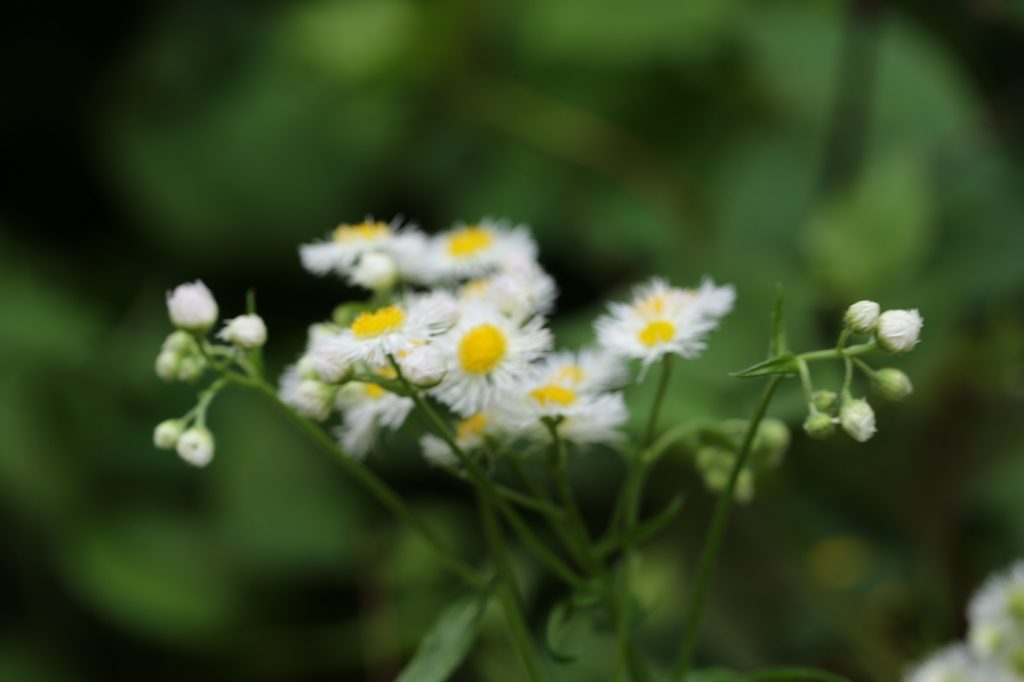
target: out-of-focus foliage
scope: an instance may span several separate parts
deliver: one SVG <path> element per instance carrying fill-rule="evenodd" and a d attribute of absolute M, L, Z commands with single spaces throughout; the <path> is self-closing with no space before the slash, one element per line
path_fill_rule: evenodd
<path fill-rule="evenodd" d="M 303 0 L 275 3 L 177 1 L 107 8 L 48 4 L 5 22 L 0 141 L 11 177 L 0 188 L 0 680 L 14 682 L 392 679 L 461 589 L 422 546 L 257 397 L 229 390 L 210 414 L 219 449 L 211 467 L 199 472 L 150 444 L 154 424 L 189 409 L 193 388 L 163 385 L 152 373 L 154 356 L 169 327 L 162 308 L 165 289 L 200 277 L 216 291 L 226 317 L 240 313 L 251 285 L 270 328 L 269 363 L 272 373 L 299 354 L 306 324 L 325 317 L 351 290 L 302 273 L 295 248 L 344 221 L 404 214 L 434 230 L 489 214 L 531 224 L 562 291 L 557 335 L 568 346 L 584 344 L 603 301 L 655 272 L 685 285 L 707 274 L 738 287 L 738 304 L 701 359 L 681 365 L 662 424 L 700 416 L 746 417 L 760 385 L 725 376 L 764 358 L 776 282 L 785 288 L 791 345 L 801 351 L 832 342 L 845 304 L 864 298 L 921 310 L 926 324 L 918 351 L 891 361 L 914 377 L 916 393 L 896 410 L 877 404 L 880 433 L 868 443 L 808 441 L 799 431 L 784 468 L 759 482 L 756 501 L 732 522 L 699 656 L 702 664 L 740 669 L 782 663 L 816 664 L 862 680 L 891 680 L 908 661 L 961 633 L 963 600 L 980 577 L 1024 552 L 1024 265 L 1024 165 L 1019 152 L 1024 14 L 1019 4 L 809 0 L 438 0 Z M 652 478 L 647 515 L 685 490 L 688 500 L 677 523 L 642 552 L 636 601 L 641 647 L 663 666 L 672 661 L 694 555 L 712 504 L 680 450 Z M 421 463 L 409 441 L 389 440 L 371 460 L 463 557 L 482 561 L 480 529 L 466 490 Z M 606 632 L 569 618 L 558 631 L 563 652 L 588 652 L 571 662 L 545 661 L 553 680 L 606 680 L 614 649 Z M 523 679 L 492 607 L 480 616 L 480 637 L 454 679 L 499 682 Z M 572 473 L 594 531 L 602 529 L 623 467 L 609 452 L 575 460 Z M 534 635 L 543 643 L 551 610 L 564 597 L 557 584 L 516 556 Z M 797 428 L 805 413 L 797 385 L 787 381 L 771 412 Z M 644 415 L 653 391 L 646 383 L 632 390 L 634 414 Z"/>

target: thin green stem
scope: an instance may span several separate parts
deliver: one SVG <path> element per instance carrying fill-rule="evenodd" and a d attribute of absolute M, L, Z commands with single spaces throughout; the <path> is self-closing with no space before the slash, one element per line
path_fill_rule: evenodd
<path fill-rule="evenodd" d="M 866 363 L 859 358 L 853 358 L 854 364 L 870 379 L 874 380 L 877 372 Z"/>
<path fill-rule="evenodd" d="M 850 390 L 852 385 L 853 373 L 853 363 L 851 358 L 848 357 L 844 358 L 845 372 L 844 383 L 841 392 L 841 397 L 843 401 L 849 400 L 851 398 L 851 394 Z"/>
<path fill-rule="evenodd" d="M 483 491 L 478 489 L 478 498 L 483 520 L 483 524 L 489 547 L 490 553 L 501 583 L 498 589 L 511 640 L 522 661 L 530 680 L 539 682 L 543 679 L 538 658 L 523 615 L 522 604 L 516 586 L 515 577 L 505 552 L 501 528 L 492 505 Z"/>
<path fill-rule="evenodd" d="M 640 447 L 641 451 L 649 447 L 653 441 L 658 419 L 671 374 L 674 355 L 665 355 L 662 361 L 662 368 L 651 411 L 648 417 L 648 421 Z"/>
<path fill-rule="evenodd" d="M 726 488 L 719 496 L 714 515 L 700 556 L 694 593 L 689 608 L 682 645 L 674 676 L 675 682 L 682 682 L 690 669 L 700 629 L 701 620 L 710 582 L 733 501 L 735 488 L 741 472 L 746 464 L 757 429 L 766 412 L 775 391 L 783 377 L 778 374 L 770 378 L 750 421 Z"/>
<path fill-rule="evenodd" d="M 493 484 L 497 493 L 506 499 L 538 512 L 542 513 L 557 519 L 565 519 L 565 514 L 562 510 L 548 502 L 520 492 L 514 489 L 498 484 Z"/>
<path fill-rule="evenodd" d="M 806 361 L 798 356 L 796 360 L 802 385 L 807 403 L 811 408 L 812 412 L 816 411 L 814 405 L 814 392 L 809 371 Z"/>
<path fill-rule="evenodd" d="M 874 340 L 870 342 L 840 349 L 836 348 L 803 353 L 797 356 L 808 363 L 825 360 L 839 359 L 845 357 L 849 357 L 866 354 L 877 350 L 877 345 Z"/>
<path fill-rule="evenodd" d="M 849 328 L 844 326 L 837 341 L 836 350 L 842 352 L 844 349 L 851 333 Z"/>
<path fill-rule="evenodd" d="M 473 568 L 454 555 L 422 520 L 421 516 L 408 507 L 397 494 L 385 482 L 344 452 L 333 439 L 322 430 L 282 401 L 275 390 L 263 381 L 231 372 L 225 372 L 224 376 L 234 382 L 254 388 L 268 397 L 305 433 L 316 443 L 331 454 L 344 470 L 416 532 L 417 532 L 443 563 L 471 587 L 483 589 L 487 584 Z"/>

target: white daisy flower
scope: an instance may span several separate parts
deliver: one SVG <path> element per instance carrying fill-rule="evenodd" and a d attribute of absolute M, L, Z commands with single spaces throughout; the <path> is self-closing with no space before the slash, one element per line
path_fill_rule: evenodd
<path fill-rule="evenodd" d="M 433 238 L 428 260 L 432 277 L 437 280 L 455 280 L 481 277 L 501 268 L 505 264 L 510 262 L 517 263 L 526 260 L 536 260 L 537 247 L 527 227 L 523 225 L 512 227 L 505 221 L 496 222 L 486 218 L 475 224 L 458 226 Z"/>
<path fill-rule="evenodd" d="M 530 439 L 548 442 L 552 439 L 548 426 L 541 421 L 546 417 L 561 417 L 557 429 L 561 439 L 576 443 L 614 443 L 622 439 L 622 433 L 618 430 L 628 420 L 628 411 L 621 393 L 593 393 L 579 392 L 567 386 L 565 381 L 549 382 L 546 373 L 536 373 L 518 382 L 514 397 L 502 402 L 500 417 Z"/>
<path fill-rule="evenodd" d="M 663 279 L 655 278 L 650 282 L 634 288 L 634 300 L 630 304 L 610 303 L 610 313 L 598 319 L 595 326 L 599 345 L 609 352 L 622 357 L 640 359 L 646 367 L 671 353 L 688 358 L 696 358 L 705 347 L 703 337 L 717 326 L 719 319 L 731 310 L 735 297 L 735 291 L 731 285 L 716 287 L 711 279 L 705 279 L 699 289 L 681 289 L 672 287 Z"/>
<path fill-rule="evenodd" d="M 359 224 L 342 224 L 333 231 L 329 240 L 311 243 L 300 246 L 300 258 L 303 265 L 309 272 L 318 275 L 324 275 L 333 272 L 344 276 L 350 274 L 356 263 L 362 255 L 369 252 L 386 250 L 400 230 L 401 218 L 396 218 L 389 224 L 368 218 Z"/>
<path fill-rule="evenodd" d="M 407 228 L 395 235 L 388 245 L 387 252 L 394 261 L 398 279 L 405 282 L 420 284 L 430 283 L 433 279 L 433 272 L 430 267 L 431 247 L 431 240 L 427 235 L 417 229 Z"/>
<path fill-rule="evenodd" d="M 1012 682 L 1013 678 L 1003 671 L 986 662 L 974 658 L 968 648 L 962 645 L 951 645 L 939 651 L 912 669 L 904 677 L 904 682 Z"/>
<path fill-rule="evenodd" d="M 430 299 L 414 299 L 412 305 L 395 304 L 362 313 L 338 335 L 324 341 L 324 346 L 331 348 L 352 361 L 364 361 L 373 365 L 387 365 L 389 356 L 395 357 L 445 330 L 449 321 L 447 311 Z"/>
<path fill-rule="evenodd" d="M 515 319 L 526 319 L 537 314 L 546 314 L 552 311 L 557 293 L 557 288 L 553 278 L 549 275 L 533 260 L 523 260 L 492 275 L 468 281 L 460 290 L 460 298 L 467 303 L 487 302 L 496 307 L 505 314 Z"/>
<path fill-rule="evenodd" d="M 488 410 L 514 388 L 517 379 L 530 370 L 530 363 L 551 347 L 552 339 L 551 334 L 540 317 L 533 318 L 521 326 L 492 307 L 480 305 L 466 308 L 455 328 L 433 340 L 433 345 L 445 356 L 447 368 L 445 379 L 431 393 L 459 415 L 467 416 Z"/>
<path fill-rule="evenodd" d="M 342 447 L 348 454 L 358 459 L 364 458 L 373 446 L 382 427 L 397 431 L 415 405 L 411 398 L 397 396 L 375 384 L 353 381 L 344 385 L 337 393 L 336 402 L 343 415 L 343 423 L 334 431 Z M 378 373 L 388 377 L 390 368 L 382 368 Z"/>
<path fill-rule="evenodd" d="M 565 387 L 580 393 L 600 393 L 624 386 L 627 380 L 627 369 L 620 358 L 597 348 L 585 348 L 577 352 L 563 350 L 545 356 L 539 366 L 539 371 L 545 383 Z"/>
<path fill-rule="evenodd" d="M 455 442 L 463 452 L 469 453 L 483 446 L 487 440 L 500 438 L 505 435 L 505 427 L 492 413 L 477 413 L 457 422 L 455 429 Z M 459 463 L 458 457 L 453 453 L 449 444 L 439 437 L 432 434 L 426 434 L 420 441 L 424 456 L 429 463 L 439 466 L 451 466 Z"/>
<path fill-rule="evenodd" d="M 975 653 L 981 657 L 1005 656 L 1014 642 L 1024 641 L 1024 561 L 1019 561 L 1007 570 L 988 579 L 972 598 L 968 609 L 969 631 L 968 638 Z"/>

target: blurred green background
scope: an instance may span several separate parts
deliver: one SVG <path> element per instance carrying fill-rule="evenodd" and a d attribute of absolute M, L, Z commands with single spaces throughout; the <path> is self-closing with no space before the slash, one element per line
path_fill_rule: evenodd
<path fill-rule="evenodd" d="M 354 292 L 303 273 L 295 249 L 341 222 L 402 214 L 433 230 L 488 215 L 529 223 L 562 290 L 555 330 L 564 345 L 584 344 L 605 301 L 656 272 L 684 286 L 707 274 L 738 287 L 738 302 L 701 360 L 679 364 L 663 425 L 698 416 L 747 417 L 761 386 L 725 376 L 763 358 L 776 282 L 785 286 L 792 346 L 805 350 L 833 344 L 844 306 L 864 298 L 921 310 L 926 324 L 918 350 L 890 361 L 912 376 L 917 392 L 902 405 L 876 405 L 880 433 L 864 446 L 841 434 L 822 444 L 798 431 L 805 412 L 797 384 L 788 381 L 771 411 L 795 429 L 786 466 L 760 481 L 755 501 L 734 515 L 712 598 L 699 661 L 743 669 L 787 663 L 819 665 L 859 680 L 896 681 L 904 664 L 963 632 L 963 602 L 983 576 L 1024 553 L 1024 10 L 1021 0 L 856 0 L 305 0 L 278 3 L 225 0 L 120 2 L 25 4 L 0 25 L 0 146 L 7 171 L 0 187 L 0 680 L 6 682 L 391 680 L 437 614 L 461 589 L 419 543 L 256 396 L 230 389 L 211 408 L 219 452 L 210 468 L 198 472 L 150 443 L 154 424 L 191 408 L 196 387 L 162 384 L 152 372 L 156 351 L 170 328 L 162 301 L 167 288 L 202 277 L 227 316 L 241 313 L 251 285 L 270 328 L 269 365 L 274 373 L 300 353 L 306 328 Z M 684 490 L 688 498 L 681 520 L 643 552 L 639 598 L 646 608 L 641 645 L 654 661 L 672 661 L 694 557 L 713 503 L 681 452 L 652 476 L 646 514 Z M 482 562 L 480 530 L 468 490 L 422 464 L 407 437 L 391 438 L 371 461 L 466 558 Z M 574 474 L 593 529 L 602 529 L 622 467 L 609 452 L 577 459 Z M 456 679 L 501 682 L 522 679 L 498 618 L 491 614 L 478 645 Z M 573 664 L 551 667 L 558 681 L 606 681 L 612 647 L 581 623 L 572 645 L 588 652 Z M 560 587 L 522 555 L 521 569 L 538 638 Z M 647 385 L 632 389 L 631 404 L 642 415 L 651 396 Z"/>

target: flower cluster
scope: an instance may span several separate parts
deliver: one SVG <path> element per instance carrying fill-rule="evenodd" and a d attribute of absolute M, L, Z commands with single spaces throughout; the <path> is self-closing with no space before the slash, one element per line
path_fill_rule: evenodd
<path fill-rule="evenodd" d="M 864 300 L 851 305 L 845 315 L 845 327 L 837 347 L 847 366 L 846 380 L 840 393 L 825 390 L 813 391 L 805 365 L 801 367 L 807 394 L 809 413 L 804 423 L 804 430 L 813 437 L 822 439 L 831 436 L 837 423 L 855 440 L 863 442 L 871 438 L 877 431 L 875 413 L 866 399 L 853 397 L 851 390 L 852 371 L 855 366 L 867 375 L 877 393 L 886 400 L 900 401 L 913 392 L 913 387 L 909 377 L 903 371 L 893 368 L 873 369 L 856 355 L 878 349 L 888 353 L 910 352 L 918 342 L 923 320 L 917 310 L 890 310 L 883 312 L 877 302 Z M 868 343 L 846 349 L 845 344 L 850 334 L 872 335 Z"/>
<path fill-rule="evenodd" d="M 454 438 L 461 450 L 496 448 L 518 439 L 541 444 L 556 436 L 572 443 L 616 443 L 628 415 L 620 388 L 628 382 L 626 362 L 637 358 L 645 367 L 670 353 L 695 358 L 703 348 L 703 338 L 731 308 L 735 296 L 732 287 L 717 287 L 708 279 L 696 290 L 675 289 L 659 278 L 636 289 L 631 303 L 612 304 L 610 313 L 597 321 L 597 346 L 576 352 L 552 350 L 553 338 L 545 323 L 557 293 L 554 281 L 537 262 L 537 247 L 527 228 L 486 219 L 474 224 L 462 224 L 432 236 L 398 220 L 388 223 L 369 221 L 335 228 L 329 239 L 300 247 L 301 263 L 315 275 L 333 274 L 373 292 L 369 303 L 340 305 L 332 320 L 311 327 L 306 352 L 285 374 L 280 384 L 281 397 L 303 415 L 323 422 L 337 409 L 343 416 L 336 435 L 350 455 L 362 458 L 372 447 L 380 430 L 400 427 L 414 405 L 401 384 L 406 380 L 445 406 L 454 417 Z M 423 453 L 431 462 L 444 465 L 456 462 L 450 447 L 434 434 L 422 438 Z"/>
<path fill-rule="evenodd" d="M 968 644 L 954 644 L 934 654 L 907 674 L 904 682 L 1012 682 L 1024 680 L 1024 561 L 1019 561 L 1006 571 L 989 578 L 971 599 L 968 609 Z"/>

